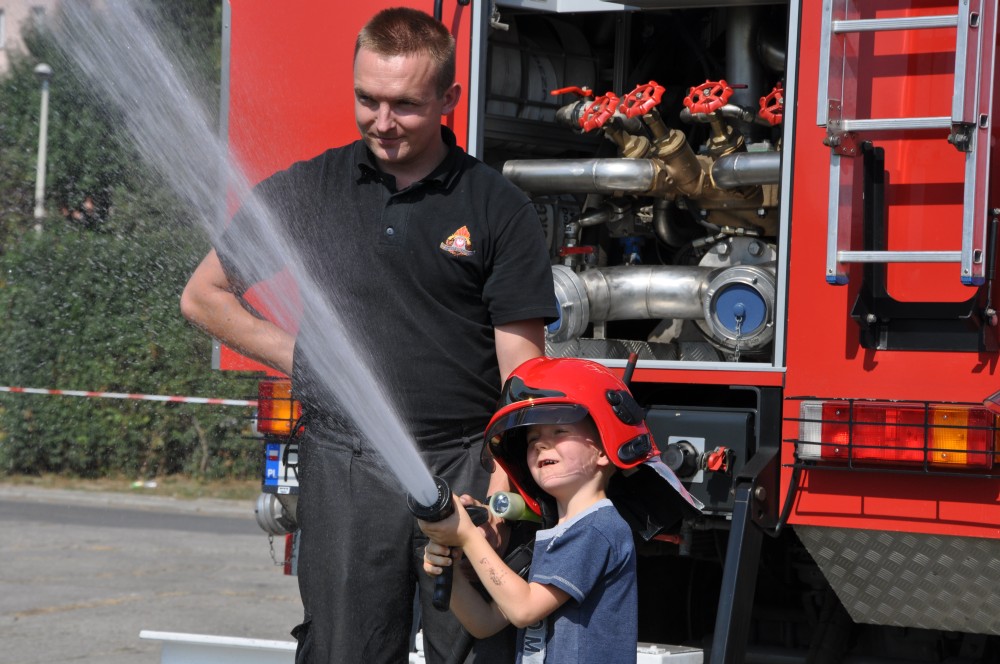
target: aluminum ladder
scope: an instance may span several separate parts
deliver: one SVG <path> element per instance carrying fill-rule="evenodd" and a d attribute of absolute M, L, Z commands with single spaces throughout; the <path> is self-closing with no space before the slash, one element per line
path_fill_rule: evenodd
<path fill-rule="evenodd" d="M 990 112 L 992 106 L 997 0 L 957 0 L 954 14 L 882 18 L 860 18 L 864 0 L 823 0 L 817 124 L 827 129 L 826 143 L 831 149 L 829 187 L 826 281 L 831 284 L 847 284 L 847 263 L 958 263 L 962 284 L 976 287 L 985 281 L 986 263 Z M 850 248 L 852 209 L 861 196 L 853 190 L 860 143 L 873 132 L 916 131 L 947 131 L 947 140 L 965 154 L 961 250 L 923 251 L 875 251 Z M 856 118 L 858 55 L 855 41 L 860 33 L 954 28 L 956 32 L 953 95 L 951 116 L 872 118 Z"/>

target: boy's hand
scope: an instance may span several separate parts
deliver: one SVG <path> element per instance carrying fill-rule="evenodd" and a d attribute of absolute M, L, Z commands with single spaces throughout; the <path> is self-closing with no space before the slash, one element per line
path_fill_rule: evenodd
<path fill-rule="evenodd" d="M 444 567 L 451 567 L 453 564 L 450 547 L 431 541 L 425 546 L 424 562 L 423 566 L 426 573 L 432 576 L 437 576 L 443 573 Z"/>
<path fill-rule="evenodd" d="M 492 514 L 484 504 L 467 494 L 464 494 L 458 498 L 462 505 L 482 507 L 485 509 L 489 519 L 484 523 L 478 525 L 478 528 L 492 548 L 502 555 L 504 554 L 509 536 L 509 527 L 498 517 Z"/>
<path fill-rule="evenodd" d="M 502 556 L 506 554 L 510 538 L 510 525 L 501 518 L 490 513 L 488 522 L 480 526 L 480 530 L 484 532 L 485 537 L 495 551 Z"/>
<path fill-rule="evenodd" d="M 450 516 L 440 521 L 430 522 L 417 519 L 417 522 L 422 531 L 434 542 L 448 546 L 457 547 L 462 547 L 471 535 L 479 533 L 457 496 L 452 496 L 454 510 Z"/>

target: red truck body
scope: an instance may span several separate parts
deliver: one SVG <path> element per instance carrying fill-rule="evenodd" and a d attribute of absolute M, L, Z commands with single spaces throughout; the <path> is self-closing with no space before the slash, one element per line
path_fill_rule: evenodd
<path fill-rule="evenodd" d="M 562 320 L 547 333 L 548 354 L 589 357 L 623 370 L 630 352 L 639 354 L 632 382 L 666 462 L 707 508 L 702 514 L 643 542 L 640 568 L 641 640 L 702 646 L 712 661 L 851 661 L 850 657 L 902 657 L 908 661 L 990 661 L 998 655 L 1000 594 L 989 580 L 1000 556 L 1000 454 L 991 396 L 1000 389 L 994 279 L 998 181 L 991 169 L 996 147 L 996 3 L 985 0 L 833 0 L 821 2 L 502 0 L 494 1 L 405 3 L 440 16 L 457 37 L 463 104 L 445 120 L 468 151 L 501 170 L 533 197 L 550 241 Z M 231 154 L 254 182 L 327 148 L 355 140 L 351 63 L 356 32 L 376 10 L 399 2 L 340 3 L 227 0 L 224 105 Z M 222 347 L 219 369 L 262 369 Z"/>

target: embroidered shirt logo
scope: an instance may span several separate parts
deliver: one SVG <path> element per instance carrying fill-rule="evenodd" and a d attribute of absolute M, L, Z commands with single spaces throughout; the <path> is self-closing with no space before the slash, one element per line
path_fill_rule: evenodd
<path fill-rule="evenodd" d="M 441 249 L 453 255 L 460 256 L 472 256 L 475 252 L 472 247 L 471 235 L 465 225 L 448 237 L 446 241 L 442 242 L 439 246 Z"/>

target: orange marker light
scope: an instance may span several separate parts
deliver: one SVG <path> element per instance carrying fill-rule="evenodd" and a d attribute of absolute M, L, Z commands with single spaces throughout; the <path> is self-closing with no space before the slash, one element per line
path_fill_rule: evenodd
<path fill-rule="evenodd" d="M 257 427 L 259 433 L 270 435 L 287 436 L 291 434 L 295 423 L 301 415 L 301 404 L 291 397 L 291 382 L 286 380 L 275 380 L 273 381 L 261 381 L 258 385 L 258 404 Z"/>

